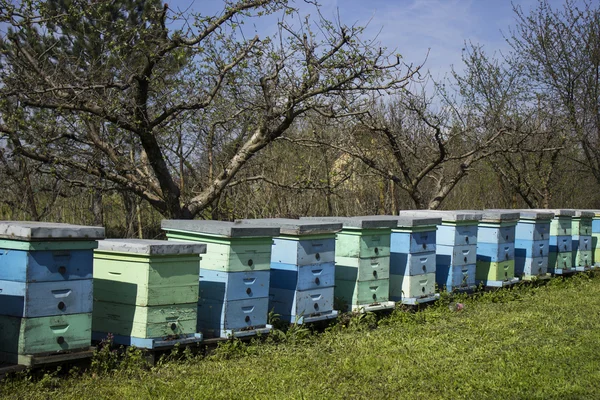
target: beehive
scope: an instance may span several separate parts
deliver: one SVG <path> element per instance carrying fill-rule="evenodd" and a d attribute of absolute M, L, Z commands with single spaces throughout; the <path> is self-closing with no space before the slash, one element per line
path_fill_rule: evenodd
<path fill-rule="evenodd" d="M 436 228 L 443 221 L 438 217 L 397 216 L 397 225 L 392 229 L 390 237 L 390 300 L 412 305 L 436 300 L 439 296 L 435 291 L 436 257 Z"/>
<path fill-rule="evenodd" d="M 516 283 L 519 279 L 515 277 L 515 230 L 520 214 L 511 210 L 484 210 L 481 220 L 478 227 L 477 250 L 477 257 L 476 278 L 477 282 L 489 287 L 500 287 L 510 285 Z"/>
<path fill-rule="evenodd" d="M 104 228 L 52 223 L 1 221 L 0 226 L 0 358 L 6 362 L 20 363 L 37 354 L 88 349 L 91 343 L 92 284 L 93 249 L 97 247 L 97 240 L 104 238 Z"/>
<path fill-rule="evenodd" d="M 362 217 L 318 217 L 324 221 L 335 221 L 343 224 L 342 230 L 336 234 L 335 275 L 335 295 L 336 303 L 345 311 L 368 311 L 393 308 L 396 303 L 389 300 L 390 252 L 390 238 L 391 228 L 397 226 L 397 217 L 382 218 L 375 220 Z"/>
<path fill-rule="evenodd" d="M 274 238 L 271 254 L 269 297 L 269 310 L 273 310 L 282 321 L 299 324 L 335 318 L 338 314 L 334 307 L 335 259 L 335 235 L 342 227 L 341 223 L 310 220 L 302 220 L 276 218 L 272 219 L 255 219 L 239 220 L 244 224 L 254 224 L 277 227 L 280 231 L 280 235 Z"/>
<path fill-rule="evenodd" d="M 600 265 L 600 210 L 585 210 L 593 213 L 594 215 L 592 219 L 592 268 L 598 268 Z"/>
<path fill-rule="evenodd" d="M 591 269 L 593 262 L 593 246 L 592 225 L 595 214 L 594 212 L 582 210 L 573 210 L 575 214 L 572 221 L 572 252 L 573 256 L 572 261 L 573 267 L 578 271 L 583 271 Z"/>
<path fill-rule="evenodd" d="M 94 253 L 94 286 L 93 337 L 98 340 L 105 339 L 110 332 L 115 343 L 147 348 L 153 348 L 168 344 L 193 341 L 201 338 L 196 335 L 198 291 L 199 255 L 206 252 L 206 244 L 177 243 L 159 240 L 127 239 L 109 239 L 99 242 L 98 248 Z"/>
<path fill-rule="evenodd" d="M 436 234 L 436 282 L 439 288 L 449 292 L 471 290 L 475 288 L 476 261 L 477 249 L 477 228 L 482 216 L 481 212 L 466 212 L 422 210 L 423 211 L 402 211 L 399 215 L 430 216 L 441 217 L 442 223 L 438 226 Z"/>
<path fill-rule="evenodd" d="M 569 274 L 575 272 L 573 264 L 573 239 L 572 220 L 575 215 L 575 211 L 566 209 L 538 209 L 533 211 L 550 212 L 554 213 L 554 217 L 551 221 L 550 228 L 549 248 L 548 257 L 548 272 L 557 275 Z"/>
<path fill-rule="evenodd" d="M 518 211 L 520 215 L 515 232 L 515 275 L 519 277 L 523 280 L 544 279 L 548 277 L 549 242 L 551 221 L 554 217 L 554 213 L 546 211 L 539 211 L 526 209 L 514 210 Z"/>
<path fill-rule="evenodd" d="M 267 332 L 271 329 L 267 322 L 268 316 L 271 249 L 274 237 L 279 235 L 279 228 L 267 226 L 218 221 L 188 220 L 163 220 L 161 226 L 166 232 L 169 241 L 200 242 L 207 244 L 206 254 L 202 256 L 199 278 L 198 321 L 196 330 L 206 337 L 221 337 L 254 335 L 258 332 Z M 248 296 L 247 289 L 260 295 Z"/>

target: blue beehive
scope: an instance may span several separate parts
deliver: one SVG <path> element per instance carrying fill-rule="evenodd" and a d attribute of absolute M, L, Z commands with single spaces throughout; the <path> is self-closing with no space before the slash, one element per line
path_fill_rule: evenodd
<path fill-rule="evenodd" d="M 273 219 L 247 219 L 238 221 L 244 224 L 257 224 L 277 227 L 280 231 L 280 235 L 274 238 L 271 254 L 269 297 L 269 309 L 273 311 L 280 316 L 281 320 L 291 323 L 308 323 L 337 317 L 338 312 L 334 308 L 335 260 L 335 235 L 342 227 L 342 223 L 319 221 L 275 218 Z"/>
<path fill-rule="evenodd" d="M 515 230 L 515 275 L 519 277 L 523 280 L 545 279 L 549 277 L 548 270 L 550 229 L 551 221 L 554 217 L 554 213 L 547 211 L 539 211 L 526 209 L 516 210 L 521 214 Z"/>
<path fill-rule="evenodd" d="M 390 239 L 390 300 L 410 305 L 432 301 L 439 299 L 439 294 L 435 293 L 436 255 L 436 233 L 437 225 L 441 224 L 441 218 L 433 217 L 398 216 L 396 226 L 392 229 Z M 381 218 L 374 215 L 373 219 Z"/>
<path fill-rule="evenodd" d="M 439 288 L 444 288 L 449 292 L 471 290 L 475 288 L 476 261 L 477 251 L 477 235 L 478 223 L 482 217 L 481 212 L 467 212 L 422 210 L 424 211 L 401 211 L 400 215 L 433 216 L 442 217 L 442 224 L 438 226 L 436 234 L 436 282 Z"/>
<path fill-rule="evenodd" d="M 76 350 L 89 348 L 91 341 L 92 283 L 93 250 L 98 244 L 97 240 L 104 238 L 104 228 L 52 223 L 2 221 L 0 225 L 0 360 L 29 364 L 34 354 Z"/>
<path fill-rule="evenodd" d="M 481 221 L 478 228 L 477 249 L 477 263 L 476 278 L 477 282 L 489 287 L 501 287 L 511 285 L 519 281 L 515 274 L 515 230 L 520 214 L 511 210 L 484 210 Z"/>
<path fill-rule="evenodd" d="M 573 265 L 573 248 L 572 225 L 575 214 L 575 210 L 561 209 L 537 209 L 534 211 L 547 212 L 553 212 L 555 217 L 551 220 L 548 256 L 548 272 L 557 275 L 565 275 L 574 273 L 576 271 Z"/>
<path fill-rule="evenodd" d="M 197 331 L 203 334 L 205 338 L 212 337 L 246 336 L 269 332 L 272 326 L 268 325 L 270 265 L 273 237 L 280 235 L 278 227 L 218 221 L 184 220 L 163 220 L 161 225 L 169 240 L 207 243 L 207 248 L 200 265 L 198 310 L 197 315 L 198 322 Z"/>
<path fill-rule="evenodd" d="M 345 311 L 364 312 L 394 308 L 395 302 L 389 300 L 390 246 L 390 238 L 391 228 L 397 226 L 397 217 L 381 218 L 377 220 L 366 219 L 362 217 L 308 217 L 302 219 L 338 222 L 343 224 L 342 231 L 337 233 L 336 238 L 335 298 L 338 305 Z"/>

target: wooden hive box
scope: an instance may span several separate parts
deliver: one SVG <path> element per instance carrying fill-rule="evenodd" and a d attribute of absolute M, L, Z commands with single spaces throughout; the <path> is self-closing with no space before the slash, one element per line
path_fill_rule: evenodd
<path fill-rule="evenodd" d="M 600 210 L 585 210 L 593 213 L 594 215 L 591 222 L 592 226 L 592 268 L 596 268 L 600 266 Z"/>
<path fill-rule="evenodd" d="M 335 249 L 335 290 L 334 294 L 337 307 L 344 311 L 369 311 L 393 308 L 396 303 L 389 300 L 390 250 L 390 238 L 391 228 L 397 226 L 397 217 L 387 217 L 383 216 L 379 218 L 366 217 L 310 217 L 301 219 L 331 221 L 343 224 L 342 230 L 336 234 Z"/>
<path fill-rule="evenodd" d="M 572 239 L 573 267 L 578 271 L 583 271 L 591 269 L 593 262 L 593 248 L 592 227 L 592 223 L 595 213 L 590 211 L 582 210 L 572 210 L 576 213 L 573 218 L 572 231 Z"/>
<path fill-rule="evenodd" d="M 0 359 L 9 362 L 22 362 L 37 354 L 86 349 L 91 345 L 92 279 L 92 253 L 97 244 L 97 239 L 104 238 L 104 228 L 42 222 L 0 221 Z"/>
<path fill-rule="evenodd" d="M 554 212 L 525 209 L 517 209 L 520 215 L 515 230 L 515 275 L 523 280 L 545 279 L 548 278 L 548 264 L 549 248 L 550 228 L 551 222 L 554 217 Z"/>
<path fill-rule="evenodd" d="M 515 231 L 516 225 L 520 217 L 520 213 L 513 210 L 482 210 L 482 218 L 478 226 L 477 249 L 476 281 L 488 287 L 502 287 L 516 283 L 519 279 L 515 277 L 514 267 L 515 263 Z"/>
<path fill-rule="evenodd" d="M 334 318 L 338 315 L 334 307 L 335 257 L 335 234 L 343 228 L 341 223 L 312 220 L 302 220 L 278 218 L 272 219 L 250 219 L 240 220 L 241 224 L 272 226 L 279 228 L 281 234 L 274 238 L 271 253 L 271 277 L 269 291 L 269 309 L 279 316 L 280 320 L 290 323 L 305 323 Z"/>
<path fill-rule="evenodd" d="M 206 253 L 202 257 L 201 268 L 198 276 L 201 294 L 198 300 L 198 318 L 197 331 L 208 337 L 246 336 L 269 331 L 271 327 L 267 324 L 269 297 L 266 285 L 270 286 L 270 269 L 273 238 L 279 235 L 280 231 L 277 227 L 261 225 L 252 225 L 235 222 L 192 220 L 163 220 L 161 226 L 166 232 L 169 241 L 178 242 L 202 242 L 207 244 Z M 253 292 L 260 286 L 263 297 L 249 296 L 246 292 L 250 282 L 256 282 L 258 286 L 250 287 Z M 264 279 L 267 274 L 269 279 Z"/>
<path fill-rule="evenodd" d="M 108 239 L 100 242 L 98 248 L 94 253 L 94 296 L 93 329 L 94 339 L 102 339 L 111 333 L 115 343 L 128 345 L 133 343 L 141 347 L 154 348 L 157 342 L 164 343 L 164 338 L 168 337 L 170 341 L 185 340 L 195 336 L 197 320 L 197 307 L 199 287 L 198 282 L 200 255 L 206 251 L 206 245 L 198 243 L 179 243 L 157 240 L 129 239 Z"/>
<path fill-rule="evenodd" d="M 439 296 L 435 291 L 436 255 L 436 229 L 442 222 L 441 217 L 400 215 L 397 219 L 397 225 L 391 230 L 390 249 L 390 300 L 412 305 L 436 300 Z"/>
<path fill-rule="evenodd" d="M 573 227 L 572 221 L 575 214 L 575 210 L 563 209 L 537 209 L 533 211 L 554 213 L 554 217 L 551 221 L 550 230 L 548 261 L 548 272 L 557 275 L 571 274 L 576 271 L 573 265 Z"/>
<path fill-rule="evenodd" d="M 475 280 L 477 253 L 477 234 L 478 224 L 482 217 L 481 212 L 465 212 L 429 210 L 421 210 L 417 211 L 402 211 L 399 215 L 439 216 L 443 222 L 437 227 L 436 238 L 436 265 L 435 270 L 437 287 L 448 292 L 471 290 L 475 288 Z"/>

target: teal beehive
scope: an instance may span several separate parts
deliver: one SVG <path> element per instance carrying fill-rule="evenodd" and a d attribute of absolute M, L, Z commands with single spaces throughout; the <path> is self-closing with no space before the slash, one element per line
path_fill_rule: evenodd
<path fill-rule="evenodd" d="M 85 350 L 89 349 L 91 342 L 92 284 L 92 253 L 97 244 L 97 240 L 104 238 L 104 228 L 53 223 L 0 221 L 0 359 L 9 362 L 29 365 L 37 355 Z"/>

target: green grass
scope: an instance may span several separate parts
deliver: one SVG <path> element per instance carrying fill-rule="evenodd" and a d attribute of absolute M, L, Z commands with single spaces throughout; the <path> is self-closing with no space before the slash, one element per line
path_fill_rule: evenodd
<path fill-rule="evenodd" d="M 545 286 L 520 288 L 490 293 L 464 300 L 465 306 L 461 312 L 451 311 L 444 299 L 436 306 L 415 314 L 399 311 L 378 321 L 371 315 L 345 320 L 322 334 L 311 334 L 305 330 L 278 336 L 280 340 L 248 346 L 235 342 L 228 344 L 209 357 L 167 362 L 153 368 L 123 367 L 114 371 L 58 379 L 49 375 L 35 383 L 22 378 L 9 381 L 0 386 L 0 398 L 61 399 L 142 398 L 152 399 L 245 398 L 341 398 L 406 398 L 443 399 L 474 398 L 581 399 L 600 398 L 600 277 L 578 276 L 567 280 L 557 279 Z"/>

